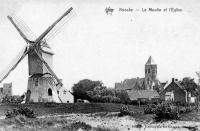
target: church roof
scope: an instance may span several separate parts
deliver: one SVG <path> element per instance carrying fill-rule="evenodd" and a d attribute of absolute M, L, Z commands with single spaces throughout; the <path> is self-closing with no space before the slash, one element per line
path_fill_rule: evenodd
<path fill-rule="evenodd" d="M 143 87 L 144 85 L 144 80 L 146 79 L 142 78 L 134 78 L 130 79 L 125 79 L 123 82 L 119 83 L 115 83 L 115 88 L 118 89 L 132 90 L 133 89 L 141 89 L 145 87 Z"/>
<path fill-rule="evenodd" d="M 128 95 L 131 100 L 143 99 L 143 98 L 147 99 L 152 98 L 159 98 L 160 97 L 157 91 L 153 90 L 127 90 Z"/>
<path fill-rule="evenodd" d="M 150 56 L 148 60 L 145 65 L 156 65 L 156 64 L 152 57 Z"/>

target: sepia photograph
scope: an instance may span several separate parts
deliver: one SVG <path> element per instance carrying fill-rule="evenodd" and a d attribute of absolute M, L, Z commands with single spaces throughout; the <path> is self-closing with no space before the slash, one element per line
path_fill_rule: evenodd
<path fill-rule="evenodd" d="M 200 131 L 200 35 L 200 1 L 194 0 L 83 0 L 0 0 L 0 113 L 0 131 Z"/>

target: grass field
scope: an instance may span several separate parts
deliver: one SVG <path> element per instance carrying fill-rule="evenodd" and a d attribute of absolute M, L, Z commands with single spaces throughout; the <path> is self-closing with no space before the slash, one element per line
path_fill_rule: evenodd
<path fill-rule="evenodd" d="M 4 115 L 7 110 L 11 110 L 14 108 L 21 106 L 26 106 L 32 108 L 40 117 L 40 115 L 57 114 L 62 113 L 60 114 L 67 113 L 88 113 L 105 112 L 119 112 L 120 108 L 125 105 L 121 104 L 105 103 L 77 103 L 61 104 L 51 103 L 49 104 L 23 104 L 19 105 L 15 104 L 7 105 L 0 105 L 0 116 Z M 133 106 L 128 104 L 129 110 L 134 111 L 143 112 L 143 107 Z"/>
<path fill-rule="evenodd" d="M 7 110 L 11 110 L 17 107 L 24 106 L 26 106 L 32 108 L 38 115 L 38 117 L 34 119 L 28 118 L 21 116 L 9 119 L 4 119 L 0 120 L 0 129 L 7 130 L 16 130 L 14 131 L 23 130 L 35 130 L 33 131 L 40 130 L 48 131 L 59 130 L 76 130 L 80 128 L 87 130 L 102 131 L 118 131 L 118 129 L 112 129 L 104 127 L 96 126 L 93 127 L 94 123 L 99 123 L 99 125 L 104 124 L 110 124 L 109 119 L 113 119 L 113 122 L 117 123 L 117 125 L 121 125 L 120 121 L 118 121 L 117 112 L 119 112 L 121 107 L 125 105 L 121 104 L 103 103 L 85 103 L 63 104 L 59 104 L 53 103 L 45 104 L 39 103 L 37 104 L 23 104 L 19 105 L 15 104 L 5 105 L 0 105 L 0 116 L 4 116 L 7 111 Z M 143 107 L 128 105 L 129 109 L 130 110 L 136 112 L 137 117 L 138 116 L 143 116 L 139 114 L 141 113 L 142 115 L 143 111 Z"/>
<path fill-rule="evenodd" d="M 128 131 L 132 130 L 136 131 L 140 131 L 140 129 L 149 131 L 149 129 L 160 131 L 164 128 L 166 129 L 170 128 L 174 131 L 178 131 L 194 129 L 194 131 L 200 129 L 200 113 L 196 112 L 192 112 L 188 114 L 189 115 L 185 114 L 181 117 L 181 121 L 171 121 L 159 123 L 156 123 L 153 121 L 154 115 L 148 114 L 143 114 L 143 107 L 128 105 L 129 110 L 134 112 L 133 116 L 128 116 L 118 117 L 118 113 L 123 104 L 101 103 L 84 103 L 64 104 L 60 104 L 51 103 L 47 104 L 32 104 L 12 105 L 0 105 L 0 117 L 5 115 L 6 111 L 21 106 L 26 106 L 31 108 L 38 114 L 38 118 L 27 118 L 23 116 L 18 116 L 14 118 L 8 119 L 0 119 L 0 131 L 8 131 L 12 130 L 17 131 L 30 131 L 28 130 L 35 131 L 39 130 L 46 131 L 55 131 L 53 130 L 59 131 L 64 130 L 75 131 L 81 128 L 82 130 L 103 131 Z"/>

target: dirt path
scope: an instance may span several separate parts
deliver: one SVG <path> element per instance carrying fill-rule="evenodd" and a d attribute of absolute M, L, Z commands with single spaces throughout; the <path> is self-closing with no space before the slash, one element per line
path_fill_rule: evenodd
<path fill-rule="evenodd" d="M 188 130 L 195 131 L 200 130 L 200 122 L 184 121 L 169 121 L 160 123 L 156 123 L 152 121 L 139 121 L 135 120 L 135 118 L 129 116 L 119 117 L 118 117 L 116 112 L 114 113 L 103 113 L 83 114 L 67 114 L 61 115 L 47 116 L 43 116 L 40 118 L 51 117 L 62 117 L 65 119 L 76 121 L 78 122 L 79 121 L 84 122 L 92 126 L 93 127 L 99 127 L 97 126 L 109 128 L 115 130 L 117 129 L 121 131 L 165 131 L 190 131 Z"/>

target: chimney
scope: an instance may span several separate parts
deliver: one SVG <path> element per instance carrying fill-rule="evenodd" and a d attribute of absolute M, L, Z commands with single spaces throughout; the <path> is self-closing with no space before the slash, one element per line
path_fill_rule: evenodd
<path fill-rule="evenodd" d="M 172 78 L 172 82 L 174 82 L 174 78 Z"/>

